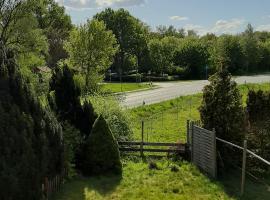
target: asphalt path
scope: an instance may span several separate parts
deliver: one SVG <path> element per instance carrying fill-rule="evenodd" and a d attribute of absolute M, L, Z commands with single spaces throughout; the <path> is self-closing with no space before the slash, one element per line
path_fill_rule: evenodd
<path fill-rule="evenodd" d="M 122 100 L 121 104 L 123 107 L 130 108 L 141 106 L 145 101 L 145 105 L 153 104 L 156 103 L 176 98 L 176 97 L 190 95 L 202 92 L 205 85 L 210 83 L 206 80 L 197 80 L 195 81 L 167 82 L 153 83 L 158 86 L 158 88 L 150 90 L 141 91 L 128 93 L 124 94 Z M 259 83 L 270 82 L 270 74 L 268 75 L 245 76 L 233 78 L 238 84 L 251 83 Z"/>

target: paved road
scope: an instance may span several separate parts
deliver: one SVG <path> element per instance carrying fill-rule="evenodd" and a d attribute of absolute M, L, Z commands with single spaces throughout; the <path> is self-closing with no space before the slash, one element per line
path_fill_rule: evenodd
<path fill-rule="evenodd" d="M 141 91 L 126 94 L 123 99 L 122 106 L 129 108 L 141 106 L 143 101 L 144 101 L 146 105 L 152 104 L 171 99 L 181 96 L 189 95 L 198 93 L 202 91 L 203 87 L 210 83 L 206 80 L 200 80 L 196 81 L 173 82 L 157 83 L 154 84 L 159 86 L 159 88 L 151 90 Z M 235 78 L 235 81 L 239 84 L 244 84 L 245 82 L 250 83 L 258 83 L 269 82 L 270 84 L 270 75 L 259 75 L 255 76 L 243 76 Z"/>

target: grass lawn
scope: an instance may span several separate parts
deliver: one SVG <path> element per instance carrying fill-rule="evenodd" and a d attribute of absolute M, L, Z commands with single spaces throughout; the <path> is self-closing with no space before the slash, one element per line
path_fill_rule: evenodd
<path fill-rule="evenodd" d="M 200 173 L 198 169 L 191 164 L 179 161 L 175 162 L 165 158 L 160 160 L 155 160 L 159 167 L 158 171 L 148 169 L 149 156 L 143 162 L 138 156 L 135 160 L 125 157 L 122 159 L 123 165 L 123 172 L 122 176 L 111 176 L 113 175 L 84 178 L 78 178 L 67 183 L 62 187 L 61 191 L 54 196 L 53 200 L 114 200 L 179 200 L 183 199 L 187 200 L 191 199 L 198 200 L 223 200 L 227 199 L 260 200 L 270 200 L 270 177 L 265 185 L 252 181 L 247 176 L 246 187 L 246 191 L 244 197 L 239 197 L 240 179 L 240 172 L 226 173 L 226 176 L 222 177 L 219 182 L 209 180 L 207 177 Z M 134 139 L 140 140 L 141 129 L 140 125 L 143 118 L 145 122 L 145 132 L 148 136 L 148 141 L 173 142 L 180 140 L 185 141 L 186 127 L 186 120 L 191 119 L 195 120 L 199 118 L 198 108 L 201 102 L 202 94 L 195 94 L 197 95 L 186 96 L 152 105 L 144 106 L 130 110 L 133 120 Z M 247 97 L 248 88 L 267 90 L 270 90 L 270 83 L 266 84 L 249 84 L 239 86 L 242 96 L 244 105 Z M 171 172 L 171 165 L 175 165 L 179 168 L 179 172 Z"/>
<path fill-rule="evenodd" d="M 113 92 L 111 93 L 123 92 L 139 90 L 144 89 L 151 89 L 150 85 L 145 83 L 114 83 L 104 83 L 106 84 L 102 84 L 102 89 L 106 91 Z M 122 90 L 121 88 L 122 86 Z"/>
<path fill-rule="evenodd" d="M 185 200 L 189 199 L 200 200 L 207 200 L 232 199 L 225 193 L 223 188 L 220 184 L 213 182 L 203 175 L 191 164 L 184 162 L 175 163 L 169 160 L 162 159 L 156 162 L 159 168 L 158 170 L 153 169 L 149 170 L 147 162 L 139 160 L 137 161 L 124 161 L 124 165 L 122 177 L 120 176 L 104 176 L 85 178 L 79 178 L 65 184 L 62 188 L 62 190 L 52 199 L 57 200 L 134 200 Z M 177 166 L 179 170 L 178 172 L 171 172 L 171 165 Z"/>
<path fill-rule="evenodd" d="M 134 136 L 134 140 L 140 140 L 141 136 L 141 121 L 144 120 L 145 126 L 145 139 L 152 142 L 168 142 L 185 141 L 186 137 L 186 123 L 188 119 L 193 120 L 198 120 L 200 117 L 198 109 L 201 103 L 202 98 L 202 94 L 195 94 L 197 95 L 184 96 L 171 100 L 151 105 L 143 106 L 129 110 L 132 117 Z M 257 89 L 266 90 L 270 90 L 270 83 L 265 83 L 263 84 L 250 84 L 242 85 L 238 86 L 242 95 L 243 103 L 245 106 L 248 92 L 249 89 L 259 90 Z"/>

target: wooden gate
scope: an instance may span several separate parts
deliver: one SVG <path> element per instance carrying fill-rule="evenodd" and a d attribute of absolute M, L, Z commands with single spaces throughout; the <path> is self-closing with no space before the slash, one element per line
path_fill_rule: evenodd
<path fill-rule="evenodd" d="M 188 129 L 189 131 L 190 140 L 191 160 L 196 166 L 213 178 L 216 178 L 217 171 L 216 160 L 216 135 L 214 130 L 210 131 L 200 127 L 198 122 L 196 126 L 194 122 L 191 122 Z"/>

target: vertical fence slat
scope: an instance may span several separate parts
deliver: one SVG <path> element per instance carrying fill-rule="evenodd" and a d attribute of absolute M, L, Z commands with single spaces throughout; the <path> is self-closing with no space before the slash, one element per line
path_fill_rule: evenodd
<path fill-rule="evenodd" d="M 144 121 L 142 121 L 142 125 L 141 129 L 142 127 L 141 134 L 141 139 L 140 152 L 142 158 L 143 155 L 143 148 L 144 134 Z"/>
<path fill-rule="evenodd" d="M 241 197 L 244 193 L 245 182 L 246 166 L 246 160 L 247 144 L 247 140 L 244 140 L 244 145 L 243 154 L 242 167 L 242 171 L 241 186 Z"/>

